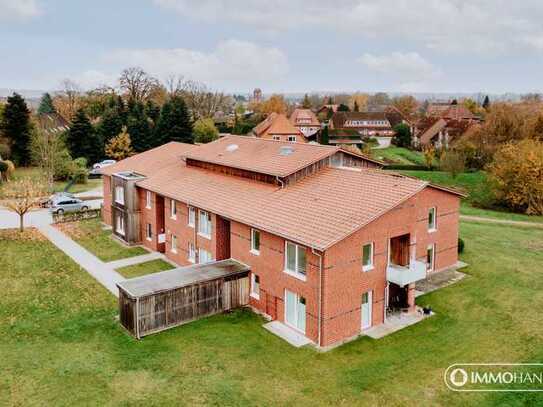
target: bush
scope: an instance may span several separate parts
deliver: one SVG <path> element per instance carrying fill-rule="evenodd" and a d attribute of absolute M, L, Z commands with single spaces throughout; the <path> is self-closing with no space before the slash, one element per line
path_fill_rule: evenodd
<path fill-rule="evenodd" d="M 202 119 L 198 119 L 194 124 L 193 129 L 194 139 L 196 143 L 207 143 L 212 141 L 218 139 L 219 133 L 216 127 L 215 127 L 213 119 L 209 118 Z"/>
<path fill-rule="evenodd" d="M 5 160 L 9 158 L 11 154 L 11 150 L 10 146 L 6 143 L 2 142 L 0 142 L 0 159 L 4 159 Z"/>
<path fill-rule="evenodd" d="M 86 184 L 88 179 L 87 161 L 84 157 L 80 157 L 72 161 L 72 172 L 71 176 L 75 183 L 82 184 Z"/>
<path fill-rule="evenodd" d="M 0 173 L 7 172 L 7 171 L 9 168 L 8 164 L 4 161 L 0 161 Z"/>
<path fill-rule="evenodd" d="M 392 141 L 396 146 L 401 147 L 405 147 L 407 148 L 411 146 L 411 132 L 410 128 L 407 124 L 403 123 L 398 123 L 394 128 L 395 135 Z"/>
<path fill-rule="evenodd" d="M 465 158 L 463 154 L 459 152 L 452 150 L 445 151 L 440 161 L 440 166 L 441 170 L 450 173 L 454 180 L 460 173 L 464 172 L 465 168 Z"/>
<path fill-rule="evenodd" d="M 428 168 L 427 166 L 423 165 L 400 164 L 399 164 L 389 164 L 385 166 L 385 169 L 396 170 L 402 170 L 423 171 L 429 171 L 433 170 L 433 166 L 432 168 Z"/>
<path fill-rule="evenodd" d="M 72 171 L 73 167 L 72 162 L 73 161 L 71 156 L 67 149 L 64 149 L 60 154 L 59 160 L 55 163 L 54 174 L 54 179 L 57 181 L 65 181 L 72 177 Z"/>
<path fill-rule="evenodd" d="M 458 254 L 463 253 L 465 245 L 465 244 L 462 238 L 458 238 Z"/>

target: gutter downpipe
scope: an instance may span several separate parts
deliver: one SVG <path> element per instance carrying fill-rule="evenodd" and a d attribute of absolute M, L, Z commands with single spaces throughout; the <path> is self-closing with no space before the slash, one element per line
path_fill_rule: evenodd
<path fill-rule="evenodd" d="M 322 254 L 318 254 L 313 247 L 311 248 L 313 254 L 319 257 L 319 280 L 318 303 L 318 341 L 317 345 L 321 348 L 321 325 L 322 303 L 322 276 L 323 260 L 323 256 Z"/>

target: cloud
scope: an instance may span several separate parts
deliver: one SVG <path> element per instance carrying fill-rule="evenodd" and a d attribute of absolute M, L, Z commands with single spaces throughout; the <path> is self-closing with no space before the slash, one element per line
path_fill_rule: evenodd
<path fill-rule="evenodd" d="M 383 76 L 392 82 L 397 82 L 399 89 L 403 91 L 421 91 L 425 89 L 427 84 L 440 78 L 442 74 L 441 70 L 425 59 L 421 55 L 416 52 L 409 52 L 405 53 L 399 52 L 394 52 L 387 55 L 376 55 L 368 53 L 364 54 L 356 60 L 370 71 Z"/>
<path fill-rule="evenodd" d="M 408 40 L 416 42 L 427 48 L 444 52 L 480 54 L 501 54 L 530 49 L 540 49 L 538 41 L 526 41 L 525 38 L 535 38 L 543 36 L 543 3 L 539 0 L 526 0 L 514 2 L 507 0 L 390 0 L 385 2 L 370 0 L 345 0 L 338 2 L 327 0 L 278 0 L 272 1 L 250 0 L 152 0 L 160 7 L 174 11 L 183 16 L 210 23 L 228 22 L 281 32 L 288 29 L 304 29 L 308 27 L 360 34 L 367 38 L 391 38 L 402 41 Z"/>
<path fill-rule="evenodd" d="M 211 83 L 216 87 L 228 90 L 233 90 L 242 85 L 252 82 L 256 85 L 264 81 L 268 83 L 278 81 L 285 77 L 289 70 L 288 57 L 278 48 L 261 46 L 251 42 L 230 39 L 219 43 L 215 49 L 209 52 L 182 48 L 126 49 L 112 51 L 105 58 L 106 62 L 127 66 L 139 66 L 150 73 L 159 77 L 164 78 L 171 74 L 181 74 L 186 78 Z"/>
<path fill-rule="evenodd" d="M 39 16 L 41 13 L 41 11 L 36 0 L 0 0 L 0 20 L 25 20 L 33 18 Z"/>

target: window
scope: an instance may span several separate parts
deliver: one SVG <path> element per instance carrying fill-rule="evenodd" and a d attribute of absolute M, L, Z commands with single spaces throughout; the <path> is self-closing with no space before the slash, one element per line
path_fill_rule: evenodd
<path fill-rule="evenodd" d="M 176 253 L 177 253 L 177 238 L 176 236 L 172 234 L 171 239 L 171 252 Z"/>
<path fill-rule="evenodd" d="M 194 227 L 195 225 L 195 208 L 193 207 L 189 207 L 188 218 L 188 224 L 190 227 Z"/>
<path fill-rule="evenodd" d="M 211 216 L 209 212 L 203 211 L 199 211 L 199 219 L 198 230 L 199 234 L 207 238 L 211 238 Z"/>
<path fill-rule="evenodd" d="M 288 273 L 292 275 L 305 281 L 306 267 L 306 257 L 305 248 L 298 245 L 290 242 L 286 242 L 285 270 Z"/>
<path fill-rule="evenodd" d="M 297 138 L 296 136 L 288 136 L 287 141 L 290 142 L 296 142 Z"/>
<path fill-rule="evenodd" d="M 118 214 L 116 218 L 116 229 L 117 233 L 123 236 L 125 235 L 124 223 L 124 219 L 122 215 L 123 214 Z"/>
<path fill-rule="evenodd" d="M 436 219 L 436 209 L 435 207 L 429 209 L 428 218 L 428 230 L 431 232 L 437 230 Z"/>
<path fill-rule="evenodd" d="M 251 229 L 251 252 L 258 255 L 260 252 L 260 231 L 255 229 Z"/>
<path fill-rule="evenodd" d="M 362 249 L 362 269 L 364 272 L 369 271 L 373 269 L 373 258 L 374 246 L 373 242 L 371 243 L 365 244 Z"/>
<path fill-rule="evenodd" d="M 172 199 L 170 201 L 170 217 L 173 219 L 177 219 L 177 216 L 176 201 Z"/>
<path fill-rule="evenodd" d="M 428 245 L 427 250 L 427 261 L 426 259 L 427 265 L 427 271 L 432 271 L 434 270 L 435 260 L 435 244 L 430 244 L 432 245 Z"/>
<path fill-rule="evenodd" d="M 193 243 L 189 242 L 188 245 L 188 261 L 192 263 L 195 263 L 195 259 L 196 255 L 195 247 Z"/>
<path fill-rule="evenodd" d="M 123 205 L 124 205 L 124 190 L 122 186 L 116 186 L 115 189 L 115 201 L 120 204 Z"/>
<path fill-rule="evenodd" d="M 147 209 L 151 209 L 151 193 L 150 191 L 146 191 L 146 207 Z"/>
<path fill-rule="evenodd" d="M 149 223 L 147 223 L 146 226 L 146 236 L 147 240 L 151 241 L 152 239 L 152 225 Z"/>
<path fill-rule="evenodd" d="M 280 141 L 281 139 L 281 137 L 277 135 L 274 135 L 273 137 L 272 135 L 272 139 L 276 141 Z"/>
<path fill-rule="evenodd" d="M 250 293 L 251 297 L 256 298 L 254 299 L 259 299 L 259 291 L 260 293 L 259 284 L 260 284 L 259 280 L 259 276 L 253 273 L 251 275 L 251 291 Z"/>
<path fill-rule="evenodd" d="M 201 249 L 198 249 L 199 258 L 199 262 L 200 264 L 209 262 L 213 261 L 212 255 L 211 252 L 208 251 L 200 248 Z"/>
<path fill-rule="evenodd" d="M 285 290 L 285 322 L 289 325 L 305 333 L 306 323 L 306 302 L 305 298 L 295 293 Z"/>

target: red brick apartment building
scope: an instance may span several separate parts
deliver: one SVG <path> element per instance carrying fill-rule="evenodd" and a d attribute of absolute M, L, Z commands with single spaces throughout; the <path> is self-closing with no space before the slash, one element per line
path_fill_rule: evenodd
<path fill-rule="evenodd" d="M 104 197 L 103 220 L 113 226 L 114 235 L 130 244 L 140 244 L 160 252 L 181 266 L 231 258 L 250 266 L 250 306 L 302 334 L 321 347 L 329 347 L 355 337 L 368 328 L 382 323 L 391 309 L 415 310 L 414 283 L 432 272 L 456 265 L 460 196 L 452 191 L 415 179 L 379 169 L 379 163 L 336 147 L 258 139 L 249 137 L 228 136 L 202 146 L 170 143 L 127 159 L 104 169 Z"/>

